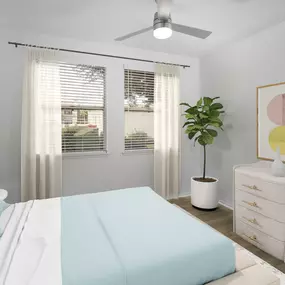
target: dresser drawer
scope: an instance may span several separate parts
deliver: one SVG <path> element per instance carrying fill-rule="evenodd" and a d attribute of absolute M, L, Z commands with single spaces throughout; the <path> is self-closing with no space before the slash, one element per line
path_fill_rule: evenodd
<path fill-rule="evenodd" d="M 235 211 L 236 218 L 249 225 L 256 229 L 261 231 L 268 235 L 269 235 L 279 240 L 284 242 L 285 240 L 285 224 L 276 221 L 272 219 L 262 215 L 258 213 L 241 206 L 237 205 Z"/>
<path fill-rule="evenodd" d="M 235 173 L 235 188 L 241 190 L 248 192 L 272 201 L 285 204 L 285 185 L 266 181 L 261 179 L 242 174 L 237 171 Z"/>
<path fill-rule="evenodd" d="M 264 199 L 251 194 L 240 190 L 236 190 L 236 204 L 244 207 L 248 209 L 252 210 L 265 216 L 281 222 L 285 223 L 285 205 L 280 204 L 267 200 Z"/>
<path fill-rule="evenodd" d="M 254 245 L 270 254 L 279 259 L 283 260 L 284 256 L 284 242 L 279 241 L 261 232 L 237 219 L 236 224 L 236 233 L 246 240 L 248 241 Z"/>

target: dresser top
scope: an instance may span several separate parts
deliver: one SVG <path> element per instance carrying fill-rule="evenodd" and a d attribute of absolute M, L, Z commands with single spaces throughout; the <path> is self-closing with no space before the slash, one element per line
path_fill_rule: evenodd
<path fill-rule="evenodd" d="M 274 182 L 276 183 L 285 184 L 285 177 L 276 177 L 271 174 L 271 166 L 272 162 L 262 161 L 256 163 L 245 165 L 240 165 L 236 166 L 235 171 L 239 173 L 240 173 L 265 180 Z"/>

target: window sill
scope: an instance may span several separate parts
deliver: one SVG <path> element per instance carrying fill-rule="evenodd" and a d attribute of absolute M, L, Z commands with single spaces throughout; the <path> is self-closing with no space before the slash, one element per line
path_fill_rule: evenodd
<path fill-rule="evenodd" d="M 62 155 L 63 159 L 70 158 L 76 158 L 91 157 L 89 158 L 96 157 L 102 157 L 110 155 L 110 153 L 106 151 L 99 151 L 97 152 L 85 152 L 69 153 L 63 153 Z"/>
<path fill-rule="evenodd" d="M 154 150 L 152 149 L 148 149 L 144 150 L 126 150 L 121 154 L 125 156 L 134 155 L 152 155 L 154 154 Z"/>

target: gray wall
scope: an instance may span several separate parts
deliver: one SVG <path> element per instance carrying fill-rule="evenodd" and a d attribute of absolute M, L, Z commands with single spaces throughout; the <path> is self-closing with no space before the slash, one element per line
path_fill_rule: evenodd
<path fill-rule="evenodd" d="M 20 162 L 21 134 L 21 97 L 23 66 L 25 50 L 21 48 L 16 49 L 12 46 L 8 46 L 7 41 L 12 40 L 58 47 L 75 49 L 138 57 L 154 60 L 170 61 L 191 65 L 190 69 L 181 70 L 181 101 L 195 102 L 200 97 L 200 80 L 199 59 L 184 57 L 129 48 L 119 45 L 112 45 L 82 42 L 70 39 L 57 38 L 46 36 L 40 36 L 6 30 L 1 32 L 0 47 L 0 85 L 1 89 L 0 102 L 1 137 L 0 142 L 0 187 L 9 190 L 8 202 L 16 202 L 20 200 Z M 124 99 L 123 86 L 123 72 L 124 66 L 128 68 L 153 70 L 153 65 L 110 59 L 103 59 L 99 57 L 91 57 L 62 54 L 64 60 L 89 64 L 99 64 L 107 67 L 107 107 L 108 127 L 107 131 L 108 139 L 108 155 L 100 156 L 87 156 L 63 157 L 63 191 L 65 195 L 101 191 L 105 190 L 148 185 L 153 187 L 153 154 L 143 154 L 123 155 L 124 133 L 124 112 L 123 103 Z M 181 180 L 182 184 L 181 195 L 187 195 L 190 191 L 190 176 L 200 173 L 199 156 L 199 149 L 193 149 L 185 135 L 181 132 L 182 142 L 182 171 Z"/>
<path fill-rule="evenodd" d="M 264 31 L 254 36 L 232 45 L 224 49 L 213 53 L 202 58 L 201 63 L 201 94 L 204 96 L 220 96 L 225 105 L 227 110 L 227 114 L 225 118 L 225 132 L 220 134 L 214 146 L 209 149 L 208 154 L 208 171 L 209 175 L 214 175 L 220 179 L 220 199 L 229 205 L 233 205 L 232 196 L 232 169 L 234 165 L 239 164 L 255 162 L 256 160 L 256 87 L 269 84 L 281 82 L 285 82 L 285 22 L 274 27 Z"/>

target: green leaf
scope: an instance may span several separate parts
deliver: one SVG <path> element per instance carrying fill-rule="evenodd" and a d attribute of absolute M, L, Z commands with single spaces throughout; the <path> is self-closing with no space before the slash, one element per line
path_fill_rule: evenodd
<path fill-rule="evenodd" d="M 194 143 L 194 147 L 197 141 L 201 136 L 199 136 L 195 138 Z"/>
<path fill-rule="evenodd" d="M 198 143 L 203 146 L 208 144 L 204 141 L 204 140 L 202 136 L 201 135 L 198 139 Z"/>
<path fill-rule="evenodd" d="M 191 107 L 188 103 L 180 103 L 181 106 L 184 106 Z"/>
<path fill-rule="evenodd" d="M 219 99 L 221 97 L 215 97 L 214 96 L 213 101 Z"/>
<path fill-rule="evenodd" d="M 193 107 L 192 107 L 186 110 L 185 112 L 189 114 L 194 115 L 198 113 L 197 107 L 195 106 Z"/>
<path fill-rule="evenodd" d="M 196 132 L 200 130 L 200 129 L 204 127 L 196 125 L 192 125 L 190 126 L 189 124 L 185 132 L 186 133 L 188 133 L 186 134 L 193 132 L 195 129 L 196 131 Z"/>
<path fill-rule="evenodd" d="M 217 118 L 212 118 L 211 121 L 212 122 L 222 123 L 221 119 Z"/>
<path fill-rule="evenodd" d="M 212 104 L 213 100 L 213 99 L 208 97 L 204 97 L 203 99 L 204 101 L 204 105 L 209 106 Z"/>
<path fill-rule="evenodd" d="M 223 105 L 219 103 L 215 103 L 211 105 L 210 108 L 215 110 L 222 109 L 223 109 Z"/>
<path fill-rule="evenodd" d="M 182 128 L 183 128 L 188 125 L 193 123 L 191 122 L 185 122 Z"/>
<path fill-rule="evenodd" d="M 188 119 L 194 119 L 197 117 L 195 115 L 191 114 L 187 114 L 189 113 L 185 114 L 185 117 Z"/>
<path fill-rule="evenodd" d="M 210 129 L 205 130 L 213 137 L 217 137 L 218 134 L 216 130 Z"/>
<path fill-rule="evenodd" d="M 212 144 L 214 139 L 209 133 L 205 132 L 203 132 L 201 136 L 202 136 L 203 141 L 207 144 Z"/>
<path fill-rule="evenodd" d="M 204 128 L 204 126 L 203 125 L 195 124 L 195 129 L 200 130 Z"/>
<path fill-rule="evenodd" d="M 203 108 L 203 112 L 204 111 L 208 112 L 210 109 L 210 107 L 208 106 L 204 106 Z"/>
<path fill-rule="evenodd" d="M 210 124 L 213 123 L 217 123 L 219 126 L 220 128 L 223 124 L 223 123 L 220 119 L 216 118 L 215 119 L 211 119 Z"/>
<path fill-rule="evenodd" d="M 201 114 L 200 112 L 199 117 L 203 119 L 204 117 L 205 119 L 208 118 L 208 116 L 202 113 Z"/>
<path fill-rule="evenodd" d="M 211 110 L 210 112 L 210 116 L 213 117 L 219 117 L 220 115 L 220 111 L 216 110 Z"/>
<path fill-rule="evenodd" d="M 188 137 L 191 141 L 193 139 L 197 132 L 192 132 L 188 134 Z"/>
<path fill-rule="evenodd" d="M 199 107 L 202 105 L 203 99 L 204 98 L 201 98 L 197 101 L 196 106 Z"/>
<path fill-rule="evenodd" d="M 212 122 L 210 123 L 209 124 L 209 125 L 219 128 L 220 126 L 220 124 L 218 123 Z"/>
<path fill-rule="evenodd" d="M 188 134 L 192 132 L 195 128 L 192 124 L 191 127 L 189 124 L 185 131 L 186 134 Z"/>

